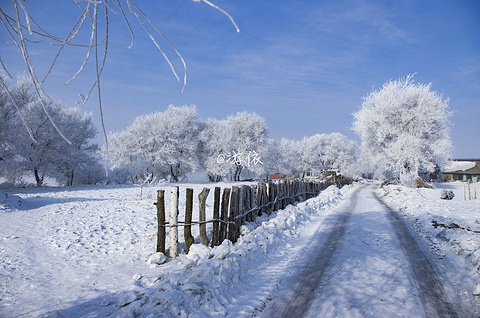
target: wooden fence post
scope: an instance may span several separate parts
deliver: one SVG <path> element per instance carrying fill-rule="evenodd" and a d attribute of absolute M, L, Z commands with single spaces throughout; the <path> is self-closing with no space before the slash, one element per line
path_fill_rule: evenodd
<path fill-rule="evenodd" d="M 187 187 L 186 192 L 186 197 L 185 218 L 184 235 L 186 246 L 186 253 L 188 254 L 189 251 L 192 244 L 194 244 L 194 238 L 192 234 L 191 233 L 191 227 L 193 211 L 193 189 Z"/>
<path fill-rule="evenodd" d="M 278 207 L 280 203 L 278 200 L 280 198 L 279 193 L 279 185 L 277 182 L 273 184 L 273 200 L 275 203 L 273 205 L 273 212 L 277 211 L 279 209 Z"/>
<path fill-rule="evenodd" d="M 289 200 L 289 204 L 294 204 L 295 200 L 295 185 L 294 180 L 289 180 L 289 194 L 290 198 Z"/>
<path fill-rule="evenodd" d="M 170 228 L 169 233 L 169 243 L 170 249 L 169 253 L 170 257 L 175 258 L 178 256 L 178 207 L 179 187 L 171 187 L 170 211 L 169 218 L 169 224 Z"/>
<path fill-rule="evenodd" d="M 256 202 L 257 206 L 261 206 L 267 203 L 268 200 L 267 195 L 266 188 L 266 184 L 264 183 L 259 183 L 257 189 L 257 197 Z M 257 213 L 258 217 L 259 216 L 263 213 L 266 213 L 268 208 L 264 207 L 260 209 L 259 209 Z"/>
<path fill-rule="evenodd" d="M 268 184 L 268 203 L 273 203 L 275 199 L 274 189 L 274 185 L 273 183 L 269 181 Z M 269 204 L 267 210 L 267 215 L 270 215 L 274 210 L 274 204 Z"/>
<path fill-rule="evenodd" d="M 240 190 L 240 188 L 238 187 L 233 186 L 232 191 L 230 203 L 230 212 L 229 221 L 232 223 L 229 223 L 228 239 L 233 243 L 237 242 L 236 241 L 237 235 L 237 223 L 238 223 L 235 217 L 238 215 Z"/>
<path fill-rule="evenodd" d="M 157 233 L 157 243 L 156 252 L 160 252 L 165 254 L 165 240 L 166 236 L 165 219 L 165 209 L 164 190 L 158 190 L 157 193 L 157 202 L 153 203 L 156 205 L 157 209 L 157 222 L 158 226 Z"/>
<path fill-rule="evenodd" d="M 257 189 L 256 201 L 255 202 L 257 206 L 261 206 L 263 204 L 262 201 L 262 183 L 260 182 L 258 182 Z M 260 216 L 261 214 L 262 209 L 259 209 L 256 215 Z"/>
<path fill-rule="evenodd" d="M 210 190 L 209 188 L 204 188 L 198 196 L 199 202 L 199 222 L 200 240 L 201 244 L 208 246 L 209 239 L 208 239 L 206 231 L 206 222 L 205 224 L 206 218 L 206 206 L 205 208 L 207 198 Z"/>
<path fill-rule="evenodd" d="M 256 189 L 257 188 L 254 184 L 254 186 L 250 186 L 248 187 L 249 195 L 249 199 L 248 203 L 249 207 L 248 209 L 251 209 L 257 206 L 255 204 L 256 200 L 256 196 L 255 198 L 257 192 Z M 250 217 L 251 221 L 255 221 L 256 217 L 254 216 L 257 214 L 252 211 L 249 215 L 250 215 Z"/>
<path fill-rule="evenodd" d="M 251 207 L 250 202 L 251 193 L 250 186 L 246 185 L 243 185 L 241 189 L 241 209 L 239 210 L 239 214 L 241 214 L 245 212 L 246 211 L 250 210 Z M 251 217 L 250 213 L 240 220 L 238 221 L 243 222 L 243 220 L 245 220 L 249 222 L 251 221 Z"/>
<path fill-rule="evenodd" d="M 220 187 L 215 187 L 214 194 L 214 206 L 213 217 L 215 221 L 213 223 L 213 232 L 211 245 L 212 249 L 215 246 L 219 245 L 219 222 L 218 220 L 220 216 L 220 191 L 221 191 Z"/>
<path fill-rule="evenodd" d="M 225 188 L 223 193 L 221 209 L 221 218 L 222 222 L 220 226 L 219 243 L 220 245 L 227 237 L 227 227 L 229 202 L 230 198 L 231 189 L 229 188 Z"/>

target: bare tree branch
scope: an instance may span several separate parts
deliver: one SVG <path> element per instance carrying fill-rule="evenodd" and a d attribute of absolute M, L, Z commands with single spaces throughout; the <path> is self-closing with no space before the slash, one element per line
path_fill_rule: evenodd
<path fill-rule="evenodd" d="M 129 31 L 131 40 L 128 48 L 133 47 L 135 38 L 128 16 L 132 14 L 166 61 L 176 79 L 181 81 L 172 61 L 157 40 L 157 35 L 174 51 L 183 66 L 183 82 L 182 93 L 185 89 L 187 81 L 187 69 L 186 62 L 181 54 L 163 33 L 133 0 L 124 0 L 124 3 L 129 10 L 125 9 L 120 0 L 112 0 L 111 4 L 106 0 L 102 1 L 92 0 L 73 0 L 80 10 L 80 14 L 65 37 L 61 38 L 46 32 L 33 18 L 28 9 L 26 0 L 11 0 L 14 16 L 10 16 L 0 8 L 0 20 L 3 26 L 20 52 L 33 85 L 34 90 L 39 99 L 45 113 L 59 134 L 69 143 L 69 141 L 53 121 L 47 109 L 44 98 L 49 98 L 42 86 L 51 73 L 63 50 L 67 46 L 86 47 L 87 51 L 84 59 L 78 70 L 65 84 L 69 84 L 79 76 L 87 65 L 94 49 L 95 66 L 96 72 L 94 81 L 87 95 L 82 95 L 82 103 L 87 102 L 93 90 L 97 88 L 101 120 L 105 141 L 108 143 L 104 120 L 102 104 L 100 80 L 107 59 L 109 26 L 109 10 L 117 15 L 117 9 L 122 16 L 123 20 Z M 41 43 L 43 37 L 53 41 L 52 45 L 60 45 L 41 82 L 38 78 L 34 70 L 29 54 L 27 43 Z M 90 37 L 88 44 L 73 43 L 85 25 L 88 17 L 90 21 Z M 238 26 L 231 15 L 226 11 L 208 0 L 191 0 L 195 2 L 202 2 L 219 11 L 228 17 L 238 33 Z M 104 8 L 105 36 L 100 42 L 98 26 L 99 22 L 99 8 L 102 4 Z M 30 39 L 25 36 L 24 29 L 32 36 L 38 36 L 41 40 Z M 103 57 L 100 61 L 99 49 L 103 45 Z M 20 12 L 23 12 L 24 20 L 20 18 Z M 4 64 L 0 59 L 3 68 L 8 73 Z"/>

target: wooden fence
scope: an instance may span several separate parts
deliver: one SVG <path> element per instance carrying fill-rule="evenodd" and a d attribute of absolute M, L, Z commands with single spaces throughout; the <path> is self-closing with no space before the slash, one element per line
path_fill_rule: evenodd
<path fill-rule="evenodd" d="M 178 227 L 183 226 L 187 253 L 194 242 L 194 238 L 191 232 L 191 228 L 194 224 L 199 226 L 200 243 L 206 245 L 219 246 L 226 238 L 235 243 L 240 235 L 240 228 L 243 222 L 254 221 L 256 217 L 264 213 L 268 215 L 297 201 L 305 200 L 318 195 L 320 191 L 335 183 L 340 186 L 349 183 L 349 180 L 343 179 L 333 181 L 317 182 L 292 179 L 293 180 L 281 180 L 277 182 L 259 183 L 255 185 L 241 185 L 223 189 L 223 195 L 220 187 L 214 187 L 213 219 L 206 220 L 206 200 L 210 192 L 210 188 L 205 188 L 198 194 L 199 210 L 198 221 L 193 222 L 193 189 L 187 188 L 185 194 L 186 198 L 184 222 L 178 220 L 179 187 L 171 187 L 170 194 L 170 206 L 168 223 L 165 214 L 165 190 L 158 190 L 155 204 L 157 208 L 158 230 L 157 246 L 156 250 L 165 254 L 166 228 L 169 227 L 169 256 L 173 258 L 178 257 Z M 208 239 L 206 227 L 207 223 L 213 223 L 212 238 Z"/>

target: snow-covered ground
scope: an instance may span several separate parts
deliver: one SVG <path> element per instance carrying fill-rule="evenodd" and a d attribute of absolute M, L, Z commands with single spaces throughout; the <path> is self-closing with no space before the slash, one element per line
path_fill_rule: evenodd
<path fill-rule="evenodd" d="M 260 315 L 276 295 L 284 277 L 292 275 L 301 264 L 306 249 L 313 241 L 318 230 L 340 211 L 345 210 L 359 183 L 338 189 L 333 185 L 322 192 L 319 196 L 264 217 L 242 227 L 242 236 L 234 246 L 228 241 L 213 250 L 196 243 L 187 256 L 183 253 L 175 260 L 167 258 L 164 264 L 155 264 L 163 257 L 154 253 L 156 242 L 156 211 L 154 205 L 157 187 L 116 186 L 28 189 L 10 189 L 0 191 L 0 317 L 19 317 L 246 317 Z M 453 262 L 461 269 L 467 267 L 476 283 L 479 279 L 474 264 L 478 267 L 478 233 L 462 230 L 434 229 L 431 224 L 432 215 L 442 217 L 439 222 L 450 220 L 473 229 L 479 229 L 480 207 L 478 200 L 464 201 L 461 184 L 441 184 L 434 190 L 416 190 L 390 186 L 377 192 L 388 203 L 399 208 L 416 230 L 425 236 L 440 256 Z M 212 188 L 212 184 L 182 184 L 181 189 L 180 220 L 184 212 L 184 188 L 194 187 L 195 199 L 204 185 Z M 453 187 L 457 197 L 451 201 L 440 200 L 440 187 Z M 211 213 L 213 202 L 213 188 L 207 201 L 207 213 Z M 192 227 L 193 233 L 199 243 L 198 227 Z M 166 195 L 166 206 L 168 210 L 170 197 Z M 183 233 L 179 232 L 180 242 L 183 243 Z"/>
<path fill-rule="evenodd" d="M 401 213 L 411 226 L 413 230 L 423 237 L 432 250 L 438 255 L 439 259 L 446 258 L 458 262 L 461 267 L 469 270 L 471 281 L 468 282 L 474 292 L 480 295 L 480 183 L 468 184 L 464 182 L 450 182 L 448 183 L 438 183 L 434 185 L 434 189 L 414 189 L 393 185 L 385 186 L 377 191 L 378 195 L 390 206 Z M 451 200 L 441 200 L 442 191 L 453 191 L 455 197 Z M 440 225 L 435 226 L 435 222 Z"/>

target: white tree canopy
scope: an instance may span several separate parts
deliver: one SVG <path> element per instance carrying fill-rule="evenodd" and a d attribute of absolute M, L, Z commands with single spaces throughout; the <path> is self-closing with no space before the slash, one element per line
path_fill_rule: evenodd
<path fill-rule="evenodd" d="M 229 153 L 230 149 L 229 143 L 230 137 L 226 123 L 224 120 L 211 119 L 207 119 L 201 132 L 200 133 L 200 138 L 202 145 L 202 156 L 203 166 L 211 182 L 216 182 L 220 181 L 230 173 L 232 168 L 230 165 L 223 162 L 219 162 L 219 156 Z"/>
<path fill-rule="evenodd" d="M 257 159 L 261 160 L 262 156 L 266 154 L 266 145 L 268 133 L 267 127 L 264 119 L 257 114 L 244 111 L 229 116 L 223 120 L 210 119 L 206 121 L 205 128 L 201 133 L 201 137 L 203 148 L 205 168 L 211 180 L 217 180 L 221 177 L 225 177 L 230 176 L 233 180 L 238 181 L 243 170 L 246 169 L 258 175 L 264 173 L 263 165 L 259 162 L 255 161 Z"/>
<path fill-rule="evenodd" d="M 45 176 L 49 176 L 64 184 L 70 185 L 76 182 L 82 182 L 86 180 L 84 176 L 89 173 L 87 167 L 92 171 L 99 167 L 96 155 L 98 148 L 92 141 L 97 133 L 94 127 L 90 113 L 82 113 L 78 107 L 67 107 L 57 102 L 51 101 L 44 105 L 49 112 L 49 116 L 43 111 L 43 107 L 33 91 L 29 79 L 21 76 L 15 85 L 11 85 L 5 74 L 0 74 L 1 81 L 4 85 L 0 89 L 0 175 L 12 182 L 20 181 L 25 173 L 31 172 L 35 177 L 38 186 L 42 185 Z M 59 127 L 65 130 L 70 143 L 66 142 L 56 131 L 49 118 L 54 119 Z M 22 127 L 22 121 L 29 129 Z"/>
<path fill-rule="evenodd" d="M 431 90 L 431 84 L 415 84 L 411 74 L 405 78 L 385 83 L 381 89 L 372 92 L 364 98 L 361 109 L 354 114 L 353 130 L 361 137 L 361 155 L 365 172 L 372 173 L 376 178 L 390 182 L 397 182 L 407 185 L 413 185 L 413 180 L 422 172 L 433 172 L 444 165 L 451 157 L 452 145 L 450 137 L 449 120 L 451 113 L 448 109 L 448 100 L 443 98 L 441 94 Z"/>
<path fill-rule="evenodd" d="M 110 134 L 109 156 L 112 161 L 112 168 L 128 168 L 134 182 L 154 178 L 169 178 L 173 181 L 177 181 L 188 173 L 195 170 L 198 166 L 198 153 L 199 141 L 198 136 L 200 127 L 197 121 L 196 106 L 170 106 L 167 110 L 137 117 L 132 124 L 122 131 Z"/>
<path fill-rule="evenodd" d="M 298 151 L 300 159 L 300 167 L 301 171 L 306 172 L 318 173 L 326 169 L 342 169 L 342 171 L 351 171 L 351 166 L 355 164 L 355 159 L 357 148 L 357 144 L 342 134 L 338 133 L 332 133 L 330 134 L 316 134 L 312 136 L 304 138 L 298 145 Z"/>

